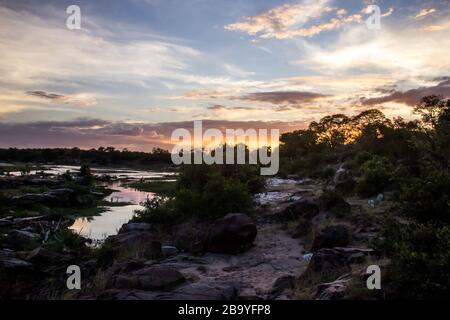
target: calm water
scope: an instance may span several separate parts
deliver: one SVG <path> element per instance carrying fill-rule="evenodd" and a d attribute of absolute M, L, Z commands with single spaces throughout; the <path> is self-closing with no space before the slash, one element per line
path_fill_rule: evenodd
<path fill-rule="evenodd" d="M 87 218 L 85 217 L 76 219 L 71 229 L 85 237 L 95 240 L 101 240 L 107 237 L 107 236 L 117 234 L 118 231 L 123 224 L 128 222 L 133 216 L 135 209 L 142 209 L 140 203 L 145 201 L 148 198 L 152 199 L 155 195 L 154 193 L 144 192 L 122 186 L 120 182 L 115 182 L 107 186 L 117 191 L 105 198 L 106 201 L 111 202 L 127 202 L 132 203 L 132 205 L 107 207 L 108 211 L 102 213 L 101 215 Z"/>
<path fill-rule="evenodd" d="M 101 240 L 106 238 L 107 236 L 116 234 L 123 224 L 128 222 L 133 216 L 135 210 L 144 208 L 140 204 L 148 198 L 150 199 L 154 197 L 155 193 L 144 192 L 123 186 L 121 181 L 136 181 L 140 179 L 163 179 L 172 182 L 176 175 L 174 172 L 160 172 L 144 170 L 123 169 L 99 168 L 93 167 L 90 171 L 97 176 L 108 175 L 119 179 L 107 185 L 110 189 L 117 190 L 103 200 L 109 202 L 125 202 L 131 204 L 124 206 L 106 206 L 106 211 L 97 216 L 78 218 L 70 228 L 85 237 L 95 240 Z M 79 171 L 80 166 L 70 166 L 61 165 L 57 166 L 43 166 L 45 174 L 60 175 L 69 171 L 74 173 Z M 21 172 L 17 171 L 13 171 L 9 173 L 14 176 L 20 176 Z M 40 174 L 41 170 L 36 171 L 32 170 L 29 175 Z M 2 164 L 6 166 L 9 164 Z"/>

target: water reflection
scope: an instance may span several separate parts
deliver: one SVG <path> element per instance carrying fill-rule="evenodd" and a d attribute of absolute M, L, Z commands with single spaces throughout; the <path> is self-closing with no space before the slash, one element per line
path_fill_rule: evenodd
<path fill-rule="evenodd" d="M 140 191 L 124 186 L 121 181 L 108 184 L 108 187 L 115 190 L 112 194 L 106 197 L 104 201 L 111 202 L 111 206 L 108 206 L 108 211 L 105 212 L 98 216 L 86 218 L 78 218 L 71 227 L 71 229 L 85 237 L 95 240 L 102 240 L 111 235 L 117 234 L 118 231 L 123 224 L 128 222 L 133 216 L 135 210 L 142 209 L 140 203 L 145 201 L 148 198 L 152 198 L 156 195 L 153 193 Z M 117 203 L 130 203 L 129 205 L 121 206 L 117 206 Z"/>

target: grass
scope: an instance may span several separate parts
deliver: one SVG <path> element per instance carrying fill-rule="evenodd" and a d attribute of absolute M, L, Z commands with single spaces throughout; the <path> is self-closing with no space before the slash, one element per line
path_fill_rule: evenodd
<path fill-rule="evenodd" d="M 147 192 L 151 192 L 159 194 L 166 195 L 173 193 L 175 191 L 176 183 L 175 181 L 169 181 L 163 180 L 159 181 L 152 180 L 148 181 L 144 181 L 134 182 L 128 185 L 128 187 L 133 188 L 140 191 Z"/>

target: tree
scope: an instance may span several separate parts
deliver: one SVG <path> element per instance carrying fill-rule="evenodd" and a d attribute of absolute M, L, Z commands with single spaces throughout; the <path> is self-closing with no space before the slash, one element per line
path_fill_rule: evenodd
<path fill-rule="evenodd" d="M 433 129 L 435 128 L 440 118 L 446 109 L 450 108 L 450 100 L 444 100 L 442 96 L 431 95 L 426 97 L 422 98 L 421 102 L 414 108 L 414 113 L 420 115 L 424 125 L 432 128 Z"/>

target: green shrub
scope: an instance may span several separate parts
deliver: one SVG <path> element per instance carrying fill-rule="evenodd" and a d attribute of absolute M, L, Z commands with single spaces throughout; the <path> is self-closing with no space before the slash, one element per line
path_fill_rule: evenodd
<path fill-rule="evenodd" d="M 391 298 L 414 299 L 433 299 L 446 297 L 450 296 L 450 226 L 440 226 L 430 223 L 423 224 L 417 223 L 407 225 L 403 225 L 391 221 L 385 228 L 385 232 L 386 238 L 381 247 L 391 259 L 391 266 L 389 270 L 389 281 L 387 287 L 387 291 Z"/>
<path fill-rule="evenodd" d="M 450 176 L 448 172 L 444 171 L 431 171 L 423 178 L 410 180 L 402 186 L 399 195 L 399 200 L 402 213 L 419 221 L 424 222 L 441 222 L 450 224 Z"/>
<path fill-rule="evenodd" d="M 141 210 L 136 210 L 133 219 L 135 221 L 151 223 L 175 223 L 183 219 L 180 211 L 176 211 L 173 205 L 174 201 L 173 199 L 159 197 L 155 197 L 151 199 L 149 198 L 141 205 L 145 208 Z"/>
<path fill-rule="evenodd" d="M 87 165 L 83 165 L 80 167 L 80 171 L 79 174 L 81 178 L 83 183 L 87 185 L 91 185 L 94 181 L 94 177 L 91 172 L 90 167 Z"/>
<path fill-rule="evenodd" d="M 253 201 L 251 191 L 261 188 L 260 181 L 254 176 L 258 173 L 253 168 L 245 166 L 233 166 L 187 165 L 182 168 L 176 187 L 170 198 L 155 198 L 147 200 L 144 204 L 144 209 L 136 212 L 135 220 L 158 223 L 176 223 L 191 217 L 213 218 L 220 217 L 232 212 L 240 212 L 250 214 L 253 212 Z"/>
<path fill-rule="evenodd" d="M 361 167 L 361 176 L 358 182 L 356 187 L 357 193 L 364 197 L 372 196 L 384 191 L 389 184 L 392 176 L 393 169 L 392 165 L 386 157 L 373 156 L 370 160 L 366 161 Z"/>

